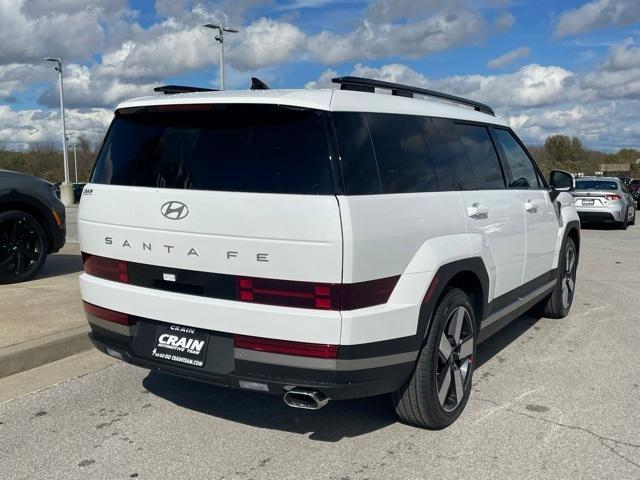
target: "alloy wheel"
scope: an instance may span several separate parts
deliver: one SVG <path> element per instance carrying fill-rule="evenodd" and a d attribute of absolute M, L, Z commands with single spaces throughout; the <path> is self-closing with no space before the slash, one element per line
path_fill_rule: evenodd
<path fill-rule="evenodd" d="M 576 250 L 574 245 L 571 242 L 566 246 L 564 271 L 562 281 L 562 297 L 563 307 L 566 309 L 571 306 L 575 289 L 576 263 Z"/>
<path fill-rule="evenodd" d="M 436 382 L 436 390 L 441 407 L 447 412 L 452 412 L 460 405 L 469 386 L 472 366 L 474 346 L 474 333 L 472 319 L 469 311 L 463 306 L 458 306 L 449 315 L 446 321 L 444 330 L 440 339 L 438 354 Z"/>
<path fill-rule="evenodd" d="M 35 268 L 44 252 L 44 248 L 43 240 L 32 223 L 26 217 L 15 217 L 6 220 L 0 224 L 0 277 L 9 278 L 13 277 L 18 278 L 26 274 L 31 270 Z"/>

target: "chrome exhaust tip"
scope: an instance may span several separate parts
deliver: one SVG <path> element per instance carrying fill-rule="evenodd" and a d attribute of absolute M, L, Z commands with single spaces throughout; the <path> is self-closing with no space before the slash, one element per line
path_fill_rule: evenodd
<path fill-rule="evenodd" d="M 283 399 L 285 404 L 292 408 L 296 408 L 312 410 L 317 410 L 323 407 L 328 403 L 329 399 L 326 395 L 318 391 L 304 388 L 295 387 L 285 393 Z"/>

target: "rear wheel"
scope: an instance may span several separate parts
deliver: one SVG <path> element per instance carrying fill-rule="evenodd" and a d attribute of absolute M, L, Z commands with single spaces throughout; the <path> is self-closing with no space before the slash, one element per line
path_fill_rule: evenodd
<path fill-rule="evenodd" d="M 538 310 L 541 315 L 550 318 L 563 318 L 567 316 L 571 308 L 575 290 L 578 259 L 578 251 L 575 242 L 571 237 L 567 237 L 558 266 L 558 276 L 556 284 L 551 294 L 538 305 Z"/>
<path fill-rule="evenodd" d="M 0 213 L 0 284 L 4 284 L 21 282 L 29 279 L 37 273 L 45 262 L 47 249 L 47 239 L 43 228 L 35 217 L 25 212 L 13 210 Z"/>
<path fill-rule="evenodd" d="M 636 215 L 636 209 L 634 206 L 633 215 L 630 221 L 629 222 L 630 225 L 635 225 Z"/>
<path fill-rule="evenodd" d="M 396 413 L 405 422 L 426 428 L 441 429 L 450 425 L 459 417 L 466 405 L 470 394 L 474 362 L 476 337 L 476 323 L 472 304 L 466 293 L 455 288 L 448 291 L 439 303 L 426 341 L 419 355 L 413 374 L 401 389 L 391 395 Z"/>
<path fill-rule="evenodd" d="M 620 229 L 625 230 L 628 228 L 629 222 L 629 218 L 628 220 L 629 215 L 629 211 L 627 208 L 627 211 L 625 213 L 624 220 L 618 224 Z"/>

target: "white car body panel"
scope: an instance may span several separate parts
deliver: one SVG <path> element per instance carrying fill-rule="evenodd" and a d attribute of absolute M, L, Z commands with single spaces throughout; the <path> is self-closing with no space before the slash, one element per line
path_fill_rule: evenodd
<path fill-rule="evenodd" d="M 342 274 L 342 236 L 338 204 L 334 196 L 282 195 L 146 188 L 90 184 L 86 187 L 92 195 L 84 195 L 78 213 L 79 236 L 83 251 L 96 255 L 155 265 L 210 272 L 292 280 L 340 283 Z M 166 219 L 161 213 L 162 205 L 170 201 L 181 201 L 188 205 L 189 213 L 183 220 Z M 267 254 L 266 261 L 258 261 L 257 254 Z M 227 252 L 235 252 L 229 259 Z"/>

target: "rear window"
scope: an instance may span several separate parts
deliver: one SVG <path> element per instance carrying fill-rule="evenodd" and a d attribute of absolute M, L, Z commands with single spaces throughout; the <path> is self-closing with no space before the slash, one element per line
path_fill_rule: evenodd
<path fill-rule="evenodd" d="M 576 190 L 594 190 L 617 191 L 617 182 L 607 181 L 581 180 L 578 180 L 576 183 Z"/>
<path fill-rule="evenodd" d="M 334 194 L 327 135 L 326 113 L 314 110 L 267 105 L 233 105 L 229 104 L 163 107 L 118 114 L 114 120 L 97 160 L 92 181 L 96 183 L 161 188 L 295 194 Z"/>

